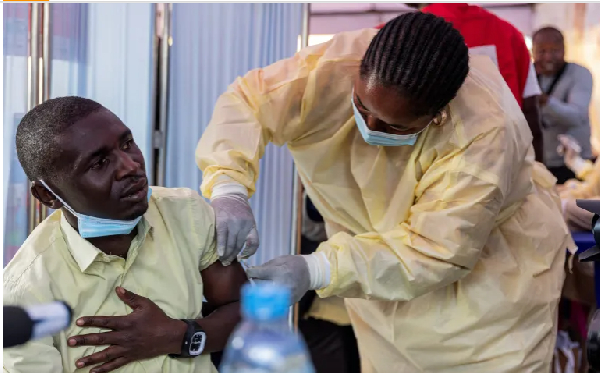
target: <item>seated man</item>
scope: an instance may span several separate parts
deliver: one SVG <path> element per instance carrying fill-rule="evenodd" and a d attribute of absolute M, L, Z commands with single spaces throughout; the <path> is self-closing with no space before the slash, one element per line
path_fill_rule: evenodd
<path fill-rule="evenodd" d="M 74 309 L 74 322 L 68 329 L 52 337 L 42 338 L 20 347 L 3 350 L 4 371 L 12 373 L 108 372 L 120 368 L 119 372 L 164 372 L 185 373 L 216 372 L 208 353 L 221 350 L 239 319 L 240 288 L 248 279 L 239 263 L 224 267 L 217 261 L 214 214 L 210 206 L 193 190 L 149 187 L 143 157 L 126 125 L 110 111 L 94 101 L 77 97 L 62 97 L 45 102 L 26 113 L 17 130 L 16 141 L 18 158 L 27 176 L 32 181 L 31 192 L 44 205 L 57 210 L 34 230 L 4 271 L 4 304 L 29 305 L 65 300 Z M 205 334 L 205 348 L 190 352 L 191 337 L 202 330 Z M 201 318 L 203 296 L 216 310 L 205 318 Z"/>

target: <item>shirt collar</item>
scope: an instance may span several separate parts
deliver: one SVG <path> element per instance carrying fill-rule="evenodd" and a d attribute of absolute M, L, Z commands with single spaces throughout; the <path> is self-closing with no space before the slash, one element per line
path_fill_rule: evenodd
<path fill-rule="evenodd" d="M 80 236 L 78 232 L 74 229 L 66 219 L 64 214 L 61 210 L 61 215 L 60 226 L 64 236 L 68 248 L 79 267 L 82 272 L 85 272 L 90 265 L 95 261 L 98 256 L 106 255 L 100 250 L 88 241 Z M 152 223 L 144 216 L 138 225 L 138 234 L 132 242 L 132 245 L 141 238 L 142 238 L 151 233 L 152 229 Z"/>

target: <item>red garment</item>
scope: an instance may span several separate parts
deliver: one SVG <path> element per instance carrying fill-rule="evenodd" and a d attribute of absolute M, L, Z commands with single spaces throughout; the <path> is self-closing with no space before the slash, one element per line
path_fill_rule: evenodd
<path fill-rule="evenodd" d="M 531 57 L 523 36 L 513 25 L 484 9 L 478 6 L 456 3 L 435 3 L 426 7 L 421 11 L 442 17 L 447 21 L 452 23 L 457 30 L 462 34 L 469 48 L 492 45 L 496 45 L 497 57 L 500 71 L 519 104 L 522 105 L 524 91 L 531 61 Z M 384 27 L 381 25 L 376 28 Z"/>

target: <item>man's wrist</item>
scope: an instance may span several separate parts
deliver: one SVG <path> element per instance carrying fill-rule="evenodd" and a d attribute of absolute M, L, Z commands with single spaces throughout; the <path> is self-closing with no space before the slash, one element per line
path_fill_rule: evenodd
<path fill-rule="evenodd" d="M 170 332 L 168 340 L 168 350 L 167 354 L 176 355 L 180 355 L 182 350 L 183 340 L 187 330 L 188 326 L 183 320 L 172 319 L 173 322 L 170 328 Z"/>

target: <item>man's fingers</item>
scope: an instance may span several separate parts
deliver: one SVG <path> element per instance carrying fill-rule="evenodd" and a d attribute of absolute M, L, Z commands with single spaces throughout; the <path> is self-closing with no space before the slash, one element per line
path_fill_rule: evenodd
<path fill-rule="evenodd" d="M 91 355 L 82 357 L 76 361 L 76 367 L 80 369 L 84 367 L 89 366 L 95 365 L 106 362 L 109 362 L 115 359 L 123 356 L 125 352 L 125 348 L 121 346 L 111 346 L 103 350 L 95 353 Z"/>
<path fill-rule="evenodd" d="M 121 339 L 119 336 L 120 332 L 107 332 L 103 333 L 96 333 L 79 335 L 72 337 L 68 339 L 68 344 L 70 347 L 87 346 L 94 346 L 111 345 L 119 343 Z"/>
<path fill-rule="evenodd" d="M 140 308 L 144 305 L 144 301 L 147 300 L 146 298 L 127 290 L 122 287 L 117 287 L 116 290 L 118 297 L 131 308 L 135 310 Z"/>
<path fill-rule="evenodd" d="M 117 330 L 126 328 L 129 325 L 127 321 L 128 321 L 127 316 L 86 316 L 78 319 L 76 324 L 81 327 L 96 327 L 104 329 L 108 329 Z"/>
<path fill-rule="evenodd" d="M 113 371 L 127 364 L 129 361 L 126 357 L 121 357 L 114 360 L 104 364 L 91 370 L 90 373 L 104 373 L 108 372 Z"/>
<path fill-rule="evenodd" d="M 80 369 L 84 367 L 89 366 L 97 365 L 103 363 L 110 363 L 117 359 L 124 359 L 124 355 L 126 351 L 124 347 L 120 346 L 111 346 L 103 350 L 95 353 L 91 355 L 87 356 L 81 358 L 76 361 L 76 367 Z M 97 367 L 91 371 L 95 371 L 99 368 Z"/>

